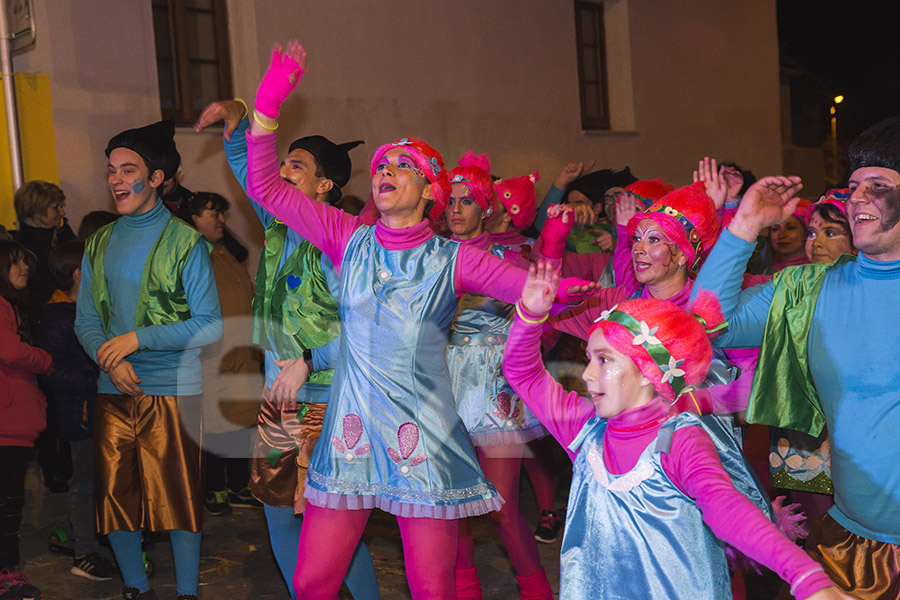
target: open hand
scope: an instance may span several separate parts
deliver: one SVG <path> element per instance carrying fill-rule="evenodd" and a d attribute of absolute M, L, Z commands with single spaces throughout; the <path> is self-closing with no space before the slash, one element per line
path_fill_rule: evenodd
<path fill-rule="evenodd" d="M 560 279 L 559 272 L 548 261 L 540 260 L 529 266 L 528 276 L 522 290 L 520 302 L 522 307 L 534 316 L 542 316 L 548 313 L 551 307 L 559 285 Z"/>
<path fill-rule="evenodd" d="M 104 371 L 108 372 L 127 356 L 135 352 L 139 349 L 139 342 L 135 331 L 134 331 L 111 338 L 99 347 L 97 354 L 97 361 L 99 365 Z"/>
<path fill-rule="evenodd" d="M 769 176 L 756 181 L 744 194 L 737 212 L 727 228 L 731 233 L 746 241 L 755 241 L 760 231 L 782 222 L 791 216 L 800 200 L 797 195 L 803 187 L 800 178 L 796 176 Z"/>
<path fill-rule="evenodd" d="M 232 100 L 219 100 L 211 103 L 205 107 L 200 116 L 193 126 L 194 131 L 199 133 L 204 129 L 220 121 L 225 121 L 225 129 L 224 136 L 226 140 L 230 140 L 233 133 L 238 126 L 245 112 L 245 106 L 239 102 Z"/>
<path fill-rule="evenodd" d="M 638 200 L 630 193 L 621 193 L 617 202 L 616 211 L 616 225 L 623 226 L 627 226 L 629 221 L 639 212 L 644 210 L 643 203 Z"/>
<path fill-rule="evenodd" d="M 255 109 L 261 114 L 272 119 L 278 119 L 281 106 L 299 82 L 306 69 L 306 52 L 299 40 L 291 40 L 284 51 L 277 44 L 273 47 L 269 66 L 258 87 L 255 105 Z"/>
<path fill-rule="evenodd" d="M 693 182 L 702 181 L 705 183 L 706 191 L 707 195 L 713 200 L 717 209 L 721 208 L 725 203 L 728 193 L 728 186 L 723 169 L 718 168 L 716 160 L 707 156 L 698 162 L 698 169 L 693 172 Z"/>
<path fill-rule="evenodd" d="M 139 386 L 141 380 L 136 374 L 130 362 L 122 360 L 109 370 L 110 380 L 119 392 L 131 396 L 138 396 L 143 395 L 143 391 Z"/>

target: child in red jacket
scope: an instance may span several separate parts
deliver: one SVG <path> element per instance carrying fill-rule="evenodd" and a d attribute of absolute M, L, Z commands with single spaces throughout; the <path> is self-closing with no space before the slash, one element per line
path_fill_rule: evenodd
<path fill-rule="evenodd" d="M 36 375 L 48 372 L 53 364 L 49 354 L 29 344 L 28 328 L 23 320 L 26 288 L 29 270 L 27 250 L 17 242 L 0 239 L 0 465 L 4 465 L 0 472 L 0 598 L 40 598 L 40 593 L 17 567 L 20 559 L 18 533 L 24 502 L 25 473 L 34 441 L 46 425 L 46 402 L 38 387 Z"/>

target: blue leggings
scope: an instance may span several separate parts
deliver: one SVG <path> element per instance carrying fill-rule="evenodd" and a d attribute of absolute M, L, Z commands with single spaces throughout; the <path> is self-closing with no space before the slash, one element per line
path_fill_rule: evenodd
<path fill-rule="evenodd" d="M 178 595 L 198 594 L 201 533 L 182 530 L 170 530 L 170 539 L 174 560 Z M 109 533 L 108 537 L 114 553 L 126 587 L 135 587 L 143 593 L 150 589 L 144 566 L 141 543 L 141 531 L 126 531 L 118 530 Z"/>
<path fill-rule="evenodd" d="M 291 597 L 295 598 L 293 587 L 293 581 L 296 564 L 302 520 L 302 515 L 295 515 L 292 507 L 276 507 L 264 505 L 271 543 L 276 560 L 291 593 Z M 361 540 L 356 549 L 344 579 L 355 600 L 381 600 L 371 555 L 364 543 Z"/>

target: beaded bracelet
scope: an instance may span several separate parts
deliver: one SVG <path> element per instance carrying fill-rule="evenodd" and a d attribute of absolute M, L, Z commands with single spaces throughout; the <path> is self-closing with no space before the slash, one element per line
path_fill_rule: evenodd
<path fill-rule="evenodd" d="M 548 318 L 548 313 L 538 320 L 530 319 L 524 316 L 523 312 L 518 302 L 517 302 L 515 306 L 517 314 L 521 320 L 527 323 L 532 324 L 539 324 L 545 322 Z"/>
<path fill-rule="evenodd" d="M 264 129 L 270 131 L 274 131 L 278 129 L 278 123 L 276 122 L 275 126 L 271 127 L 263 123 L 260 118 L 260 113 L 256 110 L 254 110 L 254 118 L 259 125 Z"/>

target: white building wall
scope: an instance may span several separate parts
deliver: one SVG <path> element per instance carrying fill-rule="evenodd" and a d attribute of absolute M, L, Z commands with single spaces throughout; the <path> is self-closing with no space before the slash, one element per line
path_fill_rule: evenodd
<path fill-rule="evenodd" d="M 573 4 L 570 0 L 422 0 L 404 3 L 354 0 L 228 0 L 236 94 L 251 101 L 273 42 L 301 38 L 309 53 L 309 69 L 297 92 L 283 107 L 279 137 L 281 149 L 301 134 L 321 133 L 336 141 L 364 139 L 367 143 L 352 152 L 356 167 L 347 192 L 367 197 L 367 163 L 374 150 L 384 142 L 410 135 L 422 137 L 441 151 L 451 166 L 468 147 L 491 155 L 495 171 L 504 177 L 540 170 L 539 195 L 546 190 L 565 161 L 597 159 L 597 167 L 630 168 L 640 178 L 662 177 L 676 184 L 687 184 L 697 160 L 706 154 L 736 161 L 758 174 L 777 173 L 781 164 L 778 59 L 775 2 L 754 0 L 671 2 L 664 0 L 609 0 L 606 7 L 614 122 L 620 132 L 586 133 L 580 128 Z M 68 211 L 74 225 L 89 210 L 112 207 L 105 185 L 105 143 L 115 132 L 159 119 L 150 0 L 36 0 L 38 45 L 14 58 L 15 70 L 50 74 L 61 184 L 70 199 Z M 233 203 L 230 225 L 251 246 L 258 247 L 262 234 L 224 163 L 218 131 L 198 135 L 185 128 L 176 137 L 184 162 L 184 185 L 224 193 Z"/>

